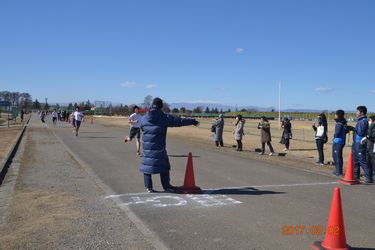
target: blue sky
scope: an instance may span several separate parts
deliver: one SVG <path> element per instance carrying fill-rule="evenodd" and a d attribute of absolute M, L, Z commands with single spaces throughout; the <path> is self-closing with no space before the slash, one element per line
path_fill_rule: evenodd
<path fill-rule="evenodd" d="M 77 0 L 40 1 L 1 0 L 0 8 L 0 90 L 28 92 L 34 97 L 42 100 L 46 97 L 52 102 L 64 102 L 86 100 L 103 100 L 130 104 L 142 102 L 145 95 L 159 96 L 169 102 L 188 102 L 201 101 L 235 105 L 278 106 L 278 81 L 282 82 L 282 108 L 344 109 L 353 110 L 358 104 L 366 104 L 370 109 L 375 110 L 375 1 L 337 1 L 297 0 L 293 1 L 269 0 L 224 1 L 220 0 L 158 1 L 154 0 L 112 1 Z"/>

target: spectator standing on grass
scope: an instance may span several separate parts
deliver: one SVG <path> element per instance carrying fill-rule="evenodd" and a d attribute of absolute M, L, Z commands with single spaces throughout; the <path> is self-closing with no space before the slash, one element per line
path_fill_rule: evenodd
<path fill-rule="evenodd" d="M 53 125 L 56 125 L 58 117 L 58 115 L 56 111 L 56 109 L 54 109 L 52 113 L 52 117 Z"/>
<path fill-rule="evenodd" d="M 344 119 L 345 113 L 343 110 L 337 110 L 335 114 L 335 131 L 333 136 L 332 145 L 332 155 L 335 166 L 335 170 L 332 175 L 339 176 L 343 174 L 343 150 L 345 146 L 346 140 L 346 135 L 348 131 L 347 126 L 347 122 L 345 118 Z"/>
<path fill-rule="evenodd" d="M 126 136 L 124 140 L 126 142 L 124 143 L 129 142 L 136 138 L 136 145 L 137 155 L 140 156 L 140 142 L 141 132 L 140 125 L 140 121 L 142 117 L 139 113 L 139 107 L 134 105 L 133 110 L 134 113 L 129 117 L 128 121 L 131 126 L 129 136 Z"/>
<path fill-rule="evenodd" d="M 237 115 L 236 118 L 236 122 L 235 127 L 236 125 L 234 132 L 234 136 L 237 143 L 237 151 L 242 151 L 243 149 L 242 139 L 244 134 L 244 129 L 245 119 L 243 119 L 242 115 Z"/>
<path fill-rule="evenodd" d="M 373 183 L 373 176 L 372 169 L 368 166 L 366 156 L 366 152 L 367 148 L 366 141 L 364 138 L 368 135 L 369 125 L 367 117 L 367 106 L 358 106 L 356 113 L 357 121 L 356 125 L 354 129 L 354 133 L 352 149 L 354 165 L 354 175 L 357 180 L 360 180 L 360 166 L 363 169 L 365 177 L 365 184 L 369 184 Z"/>
<path fill-rule="evenodd" d="M 80 108 L 78 107 L 76 107 L 75 111 L 71 114 L 73 114 L 73 124 L 74 128 L 73 132 L 74 132 L 77 137 L 78 135 L 81 124 L 82 121 L 84 116 L 82 112 L 80 112 Z"/>
<path fill-rule="evenodd" d="M 144 182 L 147 192 L 154 192 L 152 180 L 152 174 L 160 174 L 161 182 L 164 190 L 168 192 L 178 192 L 178 189 L 170 184 L 170 164 L 166 148 L 166 139 L 168 127 L 178 127 L 192 125 L 198 126 L 199 122 L 194 119 L 182 118 L 175 117 L 164 113 L 162 110 L 163 106 L 163 101 L 159 98 L 155 98 L 152 103 L 151 110 L 142 117 L 140 121 L 140 127 L 143 133 L 142 139 L 143 143 L 143 148 L 142 161 L 140 167 L 140 171 L 144 173 Z"/>
<path fill-rule="evenodd" d="M 274 154 L 274 150 L 272 145 L 271 142 L 272 141 L 271 136 L 270 124 L 268 120 L 265 116 L 262 116 L 261 119 L 260 123 L 258 125 L 258 129 L 262 130 L 261 131 L 261 144 L 262 148 L 260 153 L 258 154 L 260 155 L 264 155 L 265 151 L 265 144 L 267 144 L 269 148 L 270 151 L 269 156 L 271 156 Z"/>
<path fill-rule="evenodd" d="M 326 116 L 324 113 L 320 113 L 322 114 L 319 114 L 315 122 L 312 126 L 312 127 L 315 132 L 315 137 L 319 158 L 316 164 L 319 165 L 323 166 L 324 164 L 324 144 L 327 142 L 328 138 L 327 134 L 328 132 L 328 125 Z"/>
<path fill-rule="evenodd" d="M 283 128 L 283 132 L 282 137 L 280 143 L 285 145 L 284 151 L 288 151 L 290 147 L 290 141 L 292 138 L 292 125 L 290 121 L 286 116 L 281 123 L 281 127 Z"/>
<path fill-rule="evenodd" d="M 224 117 L 221 113 L 216 121 L 213 125 L 214 128 L 215 126 L 215 133 L 214 137 L 216 146 L 218 147 L 220 145 L 222 147 L 224 146 L 223 141 L 224 122 Z"/>

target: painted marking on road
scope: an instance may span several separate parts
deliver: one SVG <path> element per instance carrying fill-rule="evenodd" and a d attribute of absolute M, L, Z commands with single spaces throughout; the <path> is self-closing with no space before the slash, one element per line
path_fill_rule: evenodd
<path fill-rule="evenodd" d="M 270 188 L 281 188 L 286 187 L 307 186 L 311 186 L 326 185 L 330 185 L 339 184 L 336 182 L 318 182 L 316 183 L 304 183 L 284 184 L 275 184 L 267 185 L 249 186 L 229 187 L 216 188 L 212 189 L 206 189 L 204 190 L 204 194 L 211 194 L 216 191 L 224 190 L 239 189 L 237 190 L 253 188 L 257 189 Z M 119 198 L 128 196 L 151 195 L 155 195 L 155 193 L 139 192 L 141 193 L 129 193 L 112 195 L 106 196 L 105 199 L 115 198 Z M 194 195 L 197 196 L 203 196 L 201 195 Z M 188 196 L 190 195 L 185 195 Z"/>
<path fill-rule="evenodd" d="M 151 205 L 153 207 L 161 208 L 170 207 L 179 207 L 189 205 L 198 205 L 198 207 L 206 207 L 223 206 L 241 204 L 242 202 L 229 197 L 225 195 L 210 195 L 206 194 L 200 195 L 160 195 L 152 196 L 148 193 L 143 193 L 143 195 L 139 194 L 135 196 L 122 196 L 121 201 L 122 201 L 121 206 Z M 104 198 L 118 199 L 118 197 L 108 196 Z"/>

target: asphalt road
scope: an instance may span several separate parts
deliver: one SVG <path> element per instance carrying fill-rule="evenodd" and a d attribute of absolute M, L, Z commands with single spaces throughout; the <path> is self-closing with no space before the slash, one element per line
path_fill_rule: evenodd
<path fill-rule="evenodd" d="M 70 150 L 91 169 L 97 178 L 112 190 L 112 194 L 102 199 L 117 199 L 118 205 L 130 209 L 143 224 L 167 247 L 173 249 L 308 249 L 312 242 L 324 239 L 324 234 L 312 235 L 310 228 L 322 226 L 325 230 L 334 187 L 340 186 L 343 205 L 347 241 L 351 246 L 361 248 L 375 248 L 375 238 L 373 234 L 375 222 L 375 186 L 358 185 L 353 187 L 335 184 L 337 179 L 312 172 L 286 167 L 281 157 L 278 165 L 256 160 L 251 160 L 215 150 L 210 149 L 198 144 L 184 143 L 173 137 L 168 139 L 168 151 L 172 168 L 171 177 L 173 185 L 182 185 L 184 176 L 188 151 L 194 154 L 194 167 L 197 185 L 206 191 L 204 195 L 180 195 L 163 193 L 147 194 L 143 186 L 143 177 L 138 168 L 141 159 L 135 155 L 135 144 L 123 144 L 123 137 L 128 134 L 128 128 L 123 129 L 87 123 L 82 124 L 80 135 L 76 137 L 67 123 L 58 123 L 57 127 L 49 126 Z M 307 229 L 299 235 L 283 235 L 282 231 L 285 226 L 303 226 Z M 153 176 L 155 189 L 162 190 L 158 176 Z"/>

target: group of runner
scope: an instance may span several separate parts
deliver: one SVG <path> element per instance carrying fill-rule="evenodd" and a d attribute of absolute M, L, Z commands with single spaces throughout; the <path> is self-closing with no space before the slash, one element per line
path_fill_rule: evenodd
<path fill-rule="evenodd" d="M 84 114 L 81 112 L 79 107 L 76 107 L 74 111 L 70 114 L 71 123 L 73 127 L 74 127 L 73 132 L 76 136 L 78 136 L 80 127 L 82 122 L 84 118 Z M 56 111 L 58 110 L 54 109 L 51 114 L 52 118 L 53 125 L 56 126 L 58 120 L 63 121 L 65 121 L 60 114 L 65 112 Z M 45 111 L 39 111 L 39 115 L 42 122 L 45 123 L 45 117 L 47 116 L 47 112 Z M 68 113 L 66 111 L 65 113 L 66 117 Z"/>

